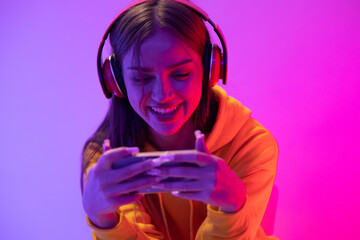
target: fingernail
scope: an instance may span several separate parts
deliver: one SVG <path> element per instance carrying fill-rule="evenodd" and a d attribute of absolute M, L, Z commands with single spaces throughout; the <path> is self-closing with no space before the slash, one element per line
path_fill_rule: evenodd
<path fill-rule="evenodd" d="M 139 152 L 139 148 L 137 147 L 129 147 L 125 149 L 130 153 L 138 153 Z"/>
<path fill-rule="evenodd" d="M 196 130 L 194 133 L 197 140 L 198 139 L 204 136 L 204 134 L 202 134 L 200 130 Z"/>
<path fill-rule="evenodd" d="M 162 160 L 161 162 L 160 158 L 155 158 L 151 160 L 152 164 L 152 166 L 157 167 L 161 165 L 162 164 Z"/>
<path fill-rule="evenodd" d="M 171 191 L 171 194 L 177 196 L 178 196 L 180 192 L 178 191 Z"/>
<path fill-rule="evenodd" d="M 160 169 L 154 168 L 152 169 L 151 169 L 148 171 L 147 172 L 148 175 L 156 176 L 161 174 L 161 173 Z"/>
<path fill-rule="evenodd" d="M 156 158 L 152 159 L 153 166 L 157 167 L 162 165 L 163 163 L 172 161 L 173 159 L 174 161 L 174 156 L 172 155 L 163 155 L 163 156 Z"/>
<path fill-rule="evenodd" d="M 109 139 L 105 139 L 102 146 L 103 148 L 103 152 L 105 152 L 111 149 L 110 142 L 110 140 Z"/>

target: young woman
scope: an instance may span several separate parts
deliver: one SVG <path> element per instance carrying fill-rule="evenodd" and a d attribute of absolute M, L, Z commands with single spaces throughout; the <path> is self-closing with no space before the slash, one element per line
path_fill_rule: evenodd
<path fill-rule="evenodd" d="M 196 6 L 186 1 L 161 0 L 140 1 L 122 12 L 109 29 L 110 41 L 114 54 L 104 65 L 101 70 L 106 76 L 106 64 L 110 64 L 115 72 L 115 83 L 105 84 L 104 91 L 109 96 L 109 89 L 116 88 L 111 96 L 110 108 L 104 120 L 93 136 L 86 143 L 83 150 L 82 173 L 83 206 L 87 215 L 88 224 L 93 228 L 93 239 L 272 239 L 265 235 L 260 225 L 274 183 L 278 153 L 276 141 L 266 129 L 250 116 L 250 111 L 214 84 L 213 75 L 226 77 L 225 70 L 218 71 L 209 69 L 208 49 L 213 49 L 208 32 Z M 169 154 L 119 167 L 113 166 L 138 152 L 166 151 L 179 150 L 176 154 Z M 155 193 L 143 194 L 144 189 L 153 189 Z M 174 165 L 164 164 L 167 162 L 178 163 Z M 181 151 L 191 149 L 197 151 Z"/>

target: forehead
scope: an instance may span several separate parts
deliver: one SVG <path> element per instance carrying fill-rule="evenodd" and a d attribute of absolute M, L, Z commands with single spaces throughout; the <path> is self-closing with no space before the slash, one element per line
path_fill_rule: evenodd
<path fill-rule="evenodd" d="M 168 31 L 160 29 L 155 32 L 155 33 L 144 40 L 141 44 L 139 50 L 139 60 L 141 66 L 148 66 L 150 67 L 159 65 L 171 65 L 183 60 L 188 59 L 194 59 L 194 60 L 202 58 L 195 52 L 180 38 Z M 137 58 L 134 51 L 134 47 L 132 47 L 125 56 L 122 63 L 126 66 L 131 66 L 138 65 Z"/>

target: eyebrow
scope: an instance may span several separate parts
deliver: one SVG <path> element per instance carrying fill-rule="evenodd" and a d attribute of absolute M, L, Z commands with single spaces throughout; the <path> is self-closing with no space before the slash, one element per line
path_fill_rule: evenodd
<path fill-rule="evenodd" d="M 193 59 L 186 59 L 184 60 L 179 62 L 172 65 L 166 67 L 167 69 L 171 69 L 188 63 L 193 61 Z M 152 70 L 151 68 L 141 67 L 141 71 L 146 72 L 151 72 Z M 131 66 L 126 69 L 135 70 L 139 70 L 139 68 L 135 66 Z"/>

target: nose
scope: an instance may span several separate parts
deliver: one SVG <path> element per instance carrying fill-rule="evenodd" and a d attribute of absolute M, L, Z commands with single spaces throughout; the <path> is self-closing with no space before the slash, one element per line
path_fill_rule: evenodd
<path fill-rule="evenodd" d="M 156 77 L 153 87 L 151 97 L 156 101 L 160 103 L 162 103 L 170 101 L 173 97 L 174 95 L 174 91 L 170 80 L 165 76 L 158 76 L 160 77 Z"/>

